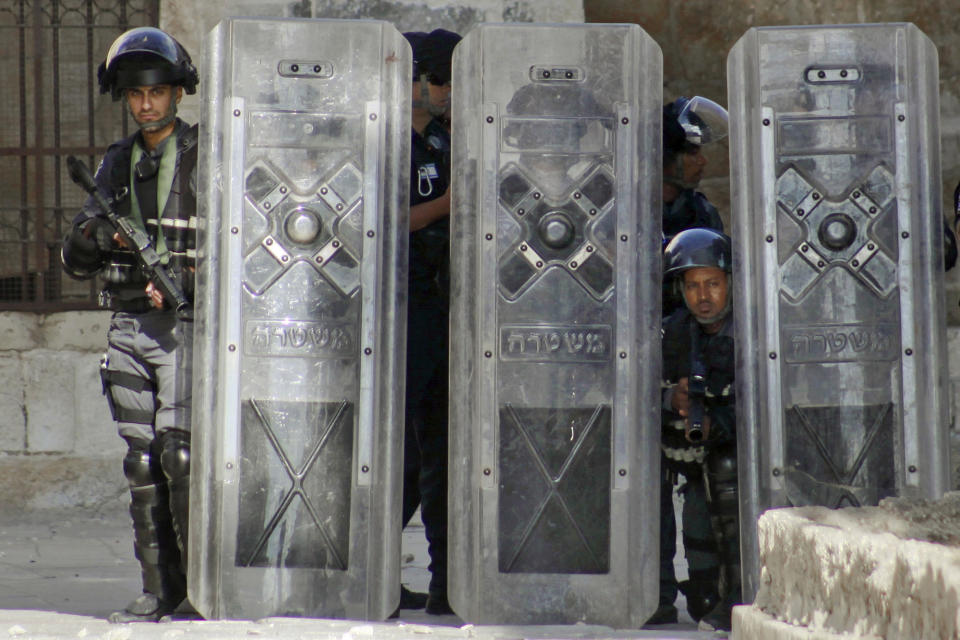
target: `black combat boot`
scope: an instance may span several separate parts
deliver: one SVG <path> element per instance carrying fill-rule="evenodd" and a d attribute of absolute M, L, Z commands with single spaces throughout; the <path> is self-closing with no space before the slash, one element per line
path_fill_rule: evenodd
<path fill-rule="evenodd" d="M 693 620 L 698 621 L 714 608 L 720 600 L 719 593 L 717 588 L 718 580 L 696 580 L 692 576 L 690 580 L 682 581 L 678 587 L 685 597 L 687 610 Z"/>

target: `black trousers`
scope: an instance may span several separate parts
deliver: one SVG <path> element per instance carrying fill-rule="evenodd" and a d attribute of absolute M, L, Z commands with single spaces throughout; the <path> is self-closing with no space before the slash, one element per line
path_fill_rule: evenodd
<path fill-rule="evenodd" d="M 403 526 L 420 505 L 431 562 L 429 568 L 431 572 L 430 593 L 435 596 L 446 596 L 447 575 L 448 381 L 448 312 L 440 297 L 410 296 L 408 313 L 403 506 Z"/>

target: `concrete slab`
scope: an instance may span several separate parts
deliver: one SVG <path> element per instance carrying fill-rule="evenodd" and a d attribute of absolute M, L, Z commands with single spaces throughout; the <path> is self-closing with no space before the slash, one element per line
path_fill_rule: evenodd
<path fill-rule="evenodd" d="M 35 331 L 38 346 L 58 351 L 70 351 L 102 353 L 106 345 L 106 338 L 112 312 L 108 311 L 82 311 L 80 312 L 64 312 L 36 316 L 37 327 Z"/>

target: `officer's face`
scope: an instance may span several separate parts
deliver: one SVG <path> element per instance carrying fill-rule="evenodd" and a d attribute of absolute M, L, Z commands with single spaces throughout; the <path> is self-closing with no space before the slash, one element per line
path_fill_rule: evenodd
<path fill-rule="evenodd" d="M 702 153 L 700 147 L 696 147 L 693 151 L 678 153 L 675 165 L 664 167 L 664 171 L 667 176 L 680 179 L 686 185 L 697 185 L 703 177 L 703 173 L 707 162 L 706 158 Z"/>
<path fill-rule="evenodd" d="M 728 289 L 728 280 L 726 272 L 716 267 L 697 267 L 685 271 L 683 277 L 683 295 L 688 308 L 701 324 L 709 324 L 720 320 L 727 303 Z"/>
<path fill-rule="evenodd" d="M 158 122 L 169 114 L 182 97 L 182 87 L 164 84 L 125 88 L 125 96 L 131 113 L 135 121 L 140 125 L 147 125 L 151 122 Z"/>
<path fill-rule="evenodd" d="M 428 87 L 429 97 L 431 104 L 438 108 L 442 108 L 445 111 L 449 111 L 450 105 L 451 85 L 449 81 L 444 84 L 435 84 L 432 80 L 427 83 Z"/>

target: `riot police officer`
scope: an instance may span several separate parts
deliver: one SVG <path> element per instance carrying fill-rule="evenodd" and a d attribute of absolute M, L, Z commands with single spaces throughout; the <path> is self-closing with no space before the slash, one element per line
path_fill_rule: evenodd
<path fill-rule="evenodd" d="M 731 243 L 727 236 L 713 229 L 690 229 L 677 234 L 665 250 L 664 277 L 677 288 L 685 305 L 665 319 L 663 327 L 663 419 L 662 448 L 668 469 L 686 479 L 685 496 L 701 491 L 709 510 L 709 523 L 683 511 L 684 540 L 688 537 L 687 527 L 697 530 L 693 538 L 705 543 L 711 528 L 720 560 L 720 598 L 713 597 L 711 610 L 697 612 L 702 627 L 730 630 L 730 608 L 740 600 L 740 569 L 734 398 L 734 320 L 731 314 Z M 690 570 L 692 580 L 709 579 Z"/>
<path fill-rule="evenodd" d="M 696 190 L 708 162 L 702 151 L 703 145 L 718 141 L 726 136 L 728 115 L 724 108 L 706 98 L 696 96 L 691 99 L 680 97 L 663 108 L 663 183 L 662 198 L 663 202 L 662 229 L 665 246 L 678 233 L 689 228 L 709 228 L 723 231 L 723 222 L 715 206 L 709 202 L 704 194 Z M 672 288 L 665 285 L 663 299 L 663 315 L 667 316 L 683 303 L 675 296 Z"/>
<path fill-rule="evenodd" d="M 666 244 L 680 231 L 691 228 L 710 228 L 723 231 L 723 223 L 716 208 L 696 188 L 702 178 L 707 161 L 702 152 L 702 146 L 724 138 L 727 131 L 727 112 L 723 107 L 703 97 L 697 96 L 691 99 L 680 97 L 663 108 L 663 231 Z"/>
<path fill-rule="evenodd" d="M 130 487 L 136 556 L 141 564 L 143 592 L 120 611 L 110 614 L 110 622 L 155 621 L 174 611 L 186 596 L 186 580 L 191 412 L 191 324 L 180 321 L 161 291 L 142 273 L 132 248 L 120 239 L 92 197 L 84 205 L 64 243 L 61 257 L 65 271 L 75 278 L 91 278 L 100 273 L 106 282 L 100 296 L 101 305 L 114 310 L 108 333 L 108 347 L 101 369 L 103 386 L 121 437 L 129 446 L 122 465 Z M 114 41 L 98 71 L 100 90 L 125 101 L 139 131 L 110 145 L 94 177 L 100 191 L 132 225 L 146 232 L 187 296 L 191 299 L 195 253 L 196 205 L 195 179 L 197 130 L 175 116 L 182 93 L 194 94 L 199 80 L 188 52 L 167 33 L 149 26 L 127 31 Z"/>
<path fill-rule="evenodd" d="M 447 598 L 447 474 L 449 277 L 450 147 L 449 120 L 452 51 L 461 38 L 453 32 L 438 29 L 428 33 L 417 32 L 405 34 L 413 49 L 412 123 L 409 266 L 403 524 L 408 522 L 419 502 L 429 548 L 431 579 L 425 608 L 429 614 L 452 614 Z M 407 594 L 400 607 L 418 606 Z"/>
<path fill-rule="evenodd" d="M 691 99 L 680 97 L 663 108 L 663 206 L 662 227 L 665 245 L 677 234 L 687 229 L 708 228 L 723 232 L 723 223 L 717 210 L 697 188 L 707 163 L 701 146 L 724 138 L 727 131 L 727 112 L 721 106 L 705 98 L 697 96 Z M 716 603 L 715 587 L 718 561 L 708 527 L 684 527 L 684 544 L 691 580 L 683 585 L 677 584 L 672 561 L 676 551 L 676 529 L 672 494 L 676 475 L 670 471 L 666 462 L 662 460 L 661 491 L 661 525 L 660 534 L 661 556 L 659 609 L 647 623 L 654 624 L 676 622 L 677 614 L 674 604 L 679 587 L 684 590 L 690 615 L 696 620 Z M 687 486 L 684 504 L 688 520 L 706 521 L 706 506 L 694 487 Z M 682 298 L 666 277 L 663 283 L 662 307 L 664 318 L 683 306 Z"/>

